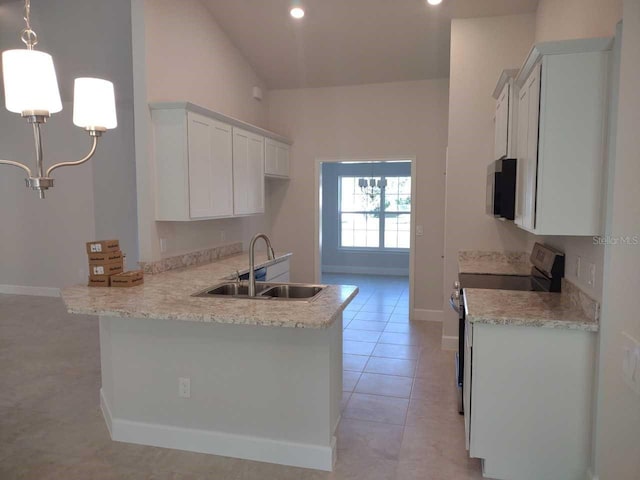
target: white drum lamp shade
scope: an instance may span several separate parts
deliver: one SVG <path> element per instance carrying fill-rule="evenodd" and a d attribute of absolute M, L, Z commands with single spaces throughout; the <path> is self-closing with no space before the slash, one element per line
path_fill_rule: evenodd
<path fill-rule="evenodd" d="M 35 50 L 20 49 L 18 50 L 7 50 L 2 53 L 2 60 L 6 110 L 16 113 L 31 112 L 35 111 L 40 112 L 56 113 L 62 111 L 62 106 L 55 69 L 51 55 Z"/>
<path fill-rule="evenodd" d="M 112 129 L 117 127 L 117 119 L 115 103 L 114 87 L 112 82 L 105 80 L 94 78 L 76 78 L 74 85 L 74 95 L 73 122 L 76 126 L 90 130 L 95 129 Z"/>

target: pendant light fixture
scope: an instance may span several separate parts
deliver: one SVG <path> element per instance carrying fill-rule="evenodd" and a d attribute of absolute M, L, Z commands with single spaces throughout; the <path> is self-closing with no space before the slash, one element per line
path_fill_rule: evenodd
<path fill-rule="evenodd" d="M 105 80 L 94 78 L 75 78 L 74 92 L 73 122 L 77 126 L 86 130 L 93 141 L 88 154 L 80 160 L 58 163 L 44 170 L 43 153 L 40 128 L 52 114 L 62 111 L 62 106 L 55 69 L 51 55 L 33 49 L 39 40 L 30 25 L 31 0 L 25 0 L 25 27 L 21 33 L 21 39 L 27 49 L 7 50 L 2 53 L 3 77 L 6 109 L 11 112 L 18 113 L 32 125 L 36 154 L 36 174 L 25 164 L 9 160 L 0 160 L 0 164 L 10 165 L 21 168 L 27 172 L 26 186 L 39 192 L 40 198 L 45 198 L 45 191 L 55 185 L 51 173 L 57 168 L 83 164 L 95 154 L 98 138 L 108 129 L 116 128 L 117 122 L 113 84 Z"/>

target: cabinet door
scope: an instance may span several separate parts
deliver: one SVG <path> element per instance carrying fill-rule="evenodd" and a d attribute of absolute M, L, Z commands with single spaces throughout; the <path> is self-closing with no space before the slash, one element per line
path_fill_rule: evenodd
<path fill-rule="evenodd" d="M 231 126 L 224 124 L 189 111 L 188 117 L 189 195 L 190 217 L 194 219 L 201 218 L 226 217 L 233 215 L 232 170 L 232 157 Z"/>
<path fill-rule="evenodd" d="M 508 144 L 509 108 L 510 84 L 506 83 L 496 103 L 495 123 L 494 156 L 496 160 L 506 156 L 508 151 Z"/>
<path fill-rule="evenodd" d="M 274 140 L 266 138 L 265 141 L 265 175 L 278 175 L 278 149 L 277 144 Z"/>
<path fill-rule="evenodd" d="M 265 141 L 265 175 L 275 177 L 289 178 L 289 145 L 267 138 Z"/>
<path fill-rule="evenodd" d="M 538 168 L 538 136 L 540 101 L 540 83 L 541 65 L 538 65 L 532 72 L 520 91 L 518 107 L 518 136 L 517 147 L 518 157 L 517 174 L 518 178 L 516 212 L 516 223 L 526 229 L 535 230 L 536 200 L 536 184 Z"/>
<path fill-rule="evenodd" d="M 233 177 L 234 199 L 234 214 L 239 215 L 246 215 L 264 212 L 264 137 L 234 127 L 233 132 Z"/>

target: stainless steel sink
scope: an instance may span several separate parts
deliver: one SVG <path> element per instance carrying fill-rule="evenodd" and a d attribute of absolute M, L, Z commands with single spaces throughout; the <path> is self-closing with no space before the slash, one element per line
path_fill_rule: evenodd
<path fill-rule="evenodd" d="M 230 298 L 245 299 L 268 300 L 293 300 L 312 301 L 320 294 L 325 287 L 321 285 L 277 283 L 260 282 L 256 282 L 256 296 L 252 297 L 248 296 L 248 284 L 245 282 L 226 282 L 207 288 L 192 295 L 196 297 Z"/>
<path fill-rule="evenodd" d="M 285 299 L 306 299 L 313 298 L 322 291 L 323 287 L 319 286 L 311 285 L 285 284 L 274 286 L 262 292 L 260 296 Z"/>

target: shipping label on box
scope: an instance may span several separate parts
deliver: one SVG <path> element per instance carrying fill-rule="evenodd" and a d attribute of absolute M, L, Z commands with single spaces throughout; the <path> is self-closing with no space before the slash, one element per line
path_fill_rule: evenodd
<path fill-rule="evenodd" d="M 110 277 L 108 276 L 99 276 L 97 277 L 89 277 L 88 282 L 88 286 L 91 287 L 109 287 L 110 285 Z"/>
<path fill-rule="evenodd" d="M 124 269 L 124 266 L 122 261 L 118 262 L 98 265 L 89 265 L 90 275 L 91 277 L 100 276 L 109 276 L 117 274 L 122 273 Z"/>
<path fill-rule="evenodd" d="M 142 270 L 137 270 L 135 271 L 130 271 L 115 275 L 111 277 L 111 287 L 131 287 L 143 284 L 144 282 L 144 276 Z"/>
<path fill-rule="evenodd" d="M 105 240 L 99 241 L 87 242 L 86 247 L 88 254 L 95 253 L 101 253 L 114 252 L 120 250 L 119 240 Z"/>
<path fill-rule="evenodd" d="M 89 265 L 97 265 L 120 262 L 124 260 L 124 254 L 119 250 L 113 252 L 99 253 L 89 253 L 88 255 Z"/>

